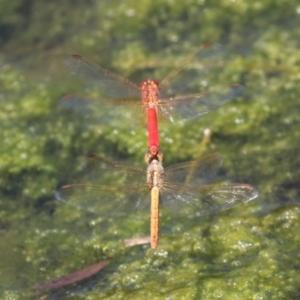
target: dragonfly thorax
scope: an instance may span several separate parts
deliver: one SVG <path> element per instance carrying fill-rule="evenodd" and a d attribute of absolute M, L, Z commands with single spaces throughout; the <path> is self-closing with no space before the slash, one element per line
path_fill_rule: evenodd
<path fill-rule="evenodd" d="M 147 173 L 147 181 L 149 188 L 150 189 L 154 187 L 156 187 L 161 188 L 163 185 L 163 177 L 164 169 L 161 162 L 155 159 L 153 159 L 148 166 Z"/>
<path fill-rule="evenodd" d="M 140 87 L 142 96 L 142 100 L 144 104 L 145 104 L 149 107 L 156 107 L 157 104 L 159 100 L 159 84 L 156 80 L 148 79 L 141 82 Z"/>

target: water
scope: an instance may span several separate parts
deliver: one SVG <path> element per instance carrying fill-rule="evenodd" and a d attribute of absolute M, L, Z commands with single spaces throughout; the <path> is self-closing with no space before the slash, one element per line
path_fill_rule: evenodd
<path fill-rule="evenodd" d="M 135 300 L 144 297 L 156 299 L 297 299 L 299 295 L 299 211 L 299 121 L 300 117 L 298 47 L 295 43 L 299 21 L 296 1 L 283 5 L 233 2 L 216 6 L 177 3 L 169 4 L 176 16 L 167 19 L 167 26 L 153 25 L 152 20 L 164 21 L 161 6 L 152 2 L 153 12 L 141 16 L 138 7 L 130 7 L 125 3 L 118 8 L 109 2 L 69 7 L 55 6 L 52 23 L 45 18 L 50 9 L 47 4 L 36 11 L 36 19 L 32 19 L 22 35 L 17 32 L 8 39 L 1 58 L 2 63 L 0 101 L 2 109 L 0 113 L 1 131 L 0 179 L 1 247 L 0 288 L 2 299 L 33 299 L 48 295 L 48 299 L 113 299 L 130 297 Z M 219 179 L 250 184 L 257 188 L 259 196 L 256 200 L 228 211 L 202 219 L 192 216 L 175 219 L 166 211 L 162 211 L 159 247 L 153 251 L 148 245 L 125 248 L 122 241 L 127 238 L 147 235 L 149 231 L 149 213 L 122 219 L 105 218 L 79 211 L 56 201 L 54 195 L 55 188 L 78 178 L 86 154 L 95 153 L 144 167 L 143 160 L 147 143 L 143 125 L 133 134 L 122 120 L 115 120 L 110 124 L 84 124 L 85 119 L 65 111 L 57 102 L 64 94 L 72 92 L 85 93 L 83 85 L 74 86 L 73 81 L 61 62 L 62 53 L 83 55 L 137 82 L 152 75 L 159 79 L 175 65 L 174 51 L 180 60 L 206 40 L 220 42 L 230 50 L 231 55 L 224 71 L 211 76 L 217 82 L 238 82 L 248 87 L 243 97 L 212 112 L 208 115 L 183 125 L 162 123 L 160 133 L 166 166 L 190 160 L 206 153 L 220 152 L 224 160 Z M 78 285 L 52 292 L 34 292 L 35 285 L 44 283 L 107 258 L 113 262 L 102 272 Z M 203 144 L 203 130 L 211 128 L 212 136 Z M 176 15 L 175 11 L 186 12 L 191 19 L 182 21 L 182 13 Z M 136 12 L 130 19 L 125 13 L 130 9 Z M 83 29 L 78 30 L 78 19 L 83 20 Z M 19 21 L 27 13 L 21 10 Z M 140 23 L 146 28 L 141 35 Z M 29 36 L 41 37 L 37 41 Z M 60 35 L 66 43 L 62 45 Z"/>

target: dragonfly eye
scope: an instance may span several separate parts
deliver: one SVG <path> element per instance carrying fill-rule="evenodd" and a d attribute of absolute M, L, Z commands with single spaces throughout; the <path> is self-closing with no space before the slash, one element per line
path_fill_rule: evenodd
<path fill-rule="evenodd" d="M 146 164 L 149 164 L 151 161 L 152 155 L 149 153 L 148 152 L 145 156 L 145 160 Z"/>

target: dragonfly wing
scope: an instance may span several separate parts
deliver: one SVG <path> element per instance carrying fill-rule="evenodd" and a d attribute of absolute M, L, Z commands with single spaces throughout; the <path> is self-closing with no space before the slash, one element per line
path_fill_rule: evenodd
<path fill-rule="evenodd" d="M 113 161 L 100 155 L 94 154 L 89 154 L 86 159 L 84 173 L 85 171 L 87 182 L 91 182 L 103 185 L 107 185 L 111 186 L 113 184 L 121 186 L 139 184 L 143 185 L 145 183 L 146 185 L 146 171 L 129 165 Z"/>
<path fill-rule="evenodd" d="M 72 95 L 71 94 L 65 96 L 58 101 L 64 107 L 82 116 L 85 122 L 93 124 L 98 124 L 112 122 L 120 122 L 120 125 L 124 125 L 124 122 L 128 121 L 129 125 L 136 129 L 135 125 L 135 121 L 143 123 L 142 121 L 143 113 L 143 109 L 141 101 L 131 101 L 122 99 L 118 100 L 114 99 L 110 100 L 89 98 L 84 96 Z M 137 117 L 140 116 L 140 119 Z"/>
<path fill-rule="evenodd" d="M 217 184 L 213 185 L 204 185 L 199 187 L 189 186 L 167 186 L 162 191 L 162 205 L 167 209 L 177 214 L 195 214 L 198 216 L 203 216 L 215 213 L 220 211 L 225 210 L 237 205 L 248 202 L 256 198 L 258 194 L 256 190 L 252 186 L 245 184 L 230 184 L 224 185 Z"/>
<path fill-rule="evenodd" d="M 88 84 L 92 84 L 97 87 L 100 92 L 111 97 L 124 98 L 135 98 L 140 95 L 139 87 L 130 81 L 124 78 L 90 62 L 79 55 L 72 55 L 66 60 L 66 64 L 70 70 L 72 74 L 80 76 L 83 80 L 88 82 Z"/>
<path fill-rule="evenodd" d="M 167 76 L 162 80 L 160 86 L 162 91 L 162 95 L 167 94 L 174 95 L 185 90 L 189 93 L 191 92 L 196 82 L 202 82 L 206 84 L 209 82 L 208 74 L 209 75 L 217 71 L 219 72 L 225 68 L 224 62 L 225 60 L 225 55 L 224 47 L 217 43 L 207 43 L 202 45 L 184 61 Z"/>
<path fill-rule="evenodd" d="M 112 186 L 104 186 L 93 184 L 82 184 L 71 184 L 60 187 L 56 192 L 56 198 L 60 201 L 77 208 L 78 209 L 101 215 L 106 216 L 121 216 L 129 212 L 136 210 L 141 210 L 145 209 L 145 201 L 146 197 L 149 192 L 146 185 Z M 148 207 L 149 209 L 149 202 Z"/>
<path fill-rule="evenodd" d="M 207 113 L 211 110 L 235 98 L 243 92 L 244 87 L 238 84 L 235 84 L 223 87 L 213 90 L 201 93 L 196 94 L 192 94 L 184 96 L 177 96 L 172 98 L 160 100 L 160 108 L 163 116 L 173 122 L 177 119 L 180 121 L 184 121 L 192 119 L 198 117 Z"/>
<path fill-rule="evenodd" d="M 165 169 L 164 176 L 164 183 L 168 185 L 169 184 L 188 185 L 199 186 L 209 182 L 214 179 L 222 163 L 222 159 L 221 154 L 215 153 L 200 158 L 194 161 L 189 162 L 175 165 L 171 167 Z"/>
<path fill-rule="evenodd" d="M 86 158 L 84 170 L 78 180 L 80 183 L 69 184 L 61 187 L 56 193 L 57 199 L 63 202 L 68 203 L 80 209 L 88 210 L 99 214 L 111 211 L 115 213 L 123 213 L 134 209 L 140 206 L 145 199 L 145 195 L 149 194 L 149 190 L 146 181 L 146 173 L 144 170 L 120 163 L 116 163 L 109 159 L 95 154 L 91 154 Z"/>

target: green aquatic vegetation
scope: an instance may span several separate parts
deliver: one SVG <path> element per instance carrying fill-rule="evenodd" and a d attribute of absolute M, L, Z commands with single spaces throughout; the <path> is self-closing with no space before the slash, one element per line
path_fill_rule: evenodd
<path fill-rule="evenodd" d="M 97 297 L 132 297 L 149 296 L 159 299 L 162 295 L 170 297 L 183 297 L 183 293 L 187 293 L 195 298 L 223 297 L 224 299 L 237 298 L 242 296 L 249 299 L 257 297 L 273 299 L 283 299 L 287 295 L 292 294 L 299 279 L 295 266 L 293 255 L 297 249 L 293 242 L 299 226 L 299 210 L 296 206 L 292 209 L 283 209 L 265 218 L 247 217 L 241 219 L 238 212 L 208 222 L 204 220 L 187 231 L 179 228 L 180 222 L 174 223 L 173 231 L 176 235 L 169 234 L 162 235 L 159 247 L 153 251 L 146 246 L 140 246 L 124 251 L 118 242 L 112 242 L 112 236 L 116 236 L 116 225 L 112 222 L 105 235 L 110 238 L 102 248 L 103 233 L 95 237 L 90 229 L 90 238 L 86 242 L 78 244 L 71 257 L 64 257 L 68 260 L 59 268 L 55 264 L 61 264 L 58 254 L 60 250 L 67 249 L 71 244 L 76 245 L 76 236 L 66 238 L 69 234 L 65 231 L 65 239 L 55 241 L 62 249 L 53 248 L 49 253 L 49 243 L 45 243 L 46 239 L 50 237 L 51 233 L 45 231 L 36 239 L 28 238 L 27 243 L 37 246 L 41 255 L 45 249 L 46 258 L 52 257 L 53 270 L 48 265 L 46 277 L 53 272 L 58 276 L 64 275 L 63 266 L 69 269 L 75 268 L 84 261 L 86 265 L 97 257 L 104 259 L 107 255 L 114 257 L 113 263 L 100 274 L 87 282 L 67 290 L 80 298 Z M 284 253 L 279 250 L 277 243 L 282 243 L 286 245 Z M 125 222 L 123 234 L 127 229 L 132 230 L 130 222 Z M 62 296 L 64 291 L 49 294 Z M 162 225 L 166 225 L 171 220 L 166 220 Z M 77 238 L 83 232 L 77 231 Z M 58 237 L 58 231 L 52 233 Z M 138 223 L 136 229 L 141 228 Z M 288 285 L 284 278 L 288 278 Z"/>
<path fill-rule="evenodd" d="M 49 292 L 48 299 L 114 299 L 147 297 L 153 299 L 298 299 L 300 278 L 298 274 L 299 190 L 299 81 L 299 6 L 296 1 L 282 2 L 216 1 L 144 1 L 120 1 L 54 4 L 43 1 L 32 1 L 28 6 L 22 1 L 2 3 L 0 28 L 2 41 L 0 83 L 0 141 L 0 222 L 1 238 L 0 287 L 2 299 L 31 299 L 48 293 L 36 294 L 33 290 L 37 284 L 49 281 L 84 267 L 94 262 L 111 258 L 113 263 L 95 277 L 63 290 Z M 138 83 L 149 76 L 160 79 L 202 43 L 208 41 L 222 43 L 229 54 L 225 69 L 211 76 L 218 84 L 236 82 L 246 85 L 246 92 L 236 100 L 198 119 L 182 124 L 161 123 L 161 142 L 166 166 L 195 158 L 205 153 L 220 152 L 225 160 L 218 179 L 249 183 L 258 189 L 260 198 L 243 206 L 203 219 L 191 216 L 178 220 L 164 211 L 161 220 L 161 234 L 159 247 L 153 251 L 147 245 L 124 249 L 123 240 L 130 237 L 148 235 L 149 214 L 131 215 L 124 219 L 105 218 L 74 209 L 56 201 L 53 193 L 59 184 L 73 182 L 81 176 L 85 154 L 92 152 L 143 166 L 143 157 L 146 150 L 146 136 L 141 124 L 134 130 L 128 130 L 128 125 L 119 120 L 104 124 L 85 122 L 85 117 L 68 112 L 58 105 L 58 101 L 64 94 L 90 92 L 83 85 L 73 81 L 61 62 L 63 55 L 78 53 Z M 203 147 L 203 131 L 208 128 L 212 132 L 208 141 Z"/>

